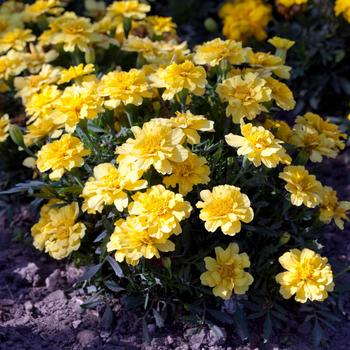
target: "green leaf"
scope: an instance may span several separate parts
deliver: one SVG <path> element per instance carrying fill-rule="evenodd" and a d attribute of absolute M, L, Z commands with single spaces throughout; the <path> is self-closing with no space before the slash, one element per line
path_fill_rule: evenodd
<path fill-rule="evenodd" d="M 79 278 L 75 284 L 78 284 L 84 281 L 91 279 L 101 268 L 103 264 L 101 263 L 98 264 L 93 266 L 88 267 L 82 277 Z"/>
<path fill-rule="evenodd" d="M 110 304 L 106 304 L 106 306 L 103 314 L 101 320 L 101 325 L 103 328 L 107 328 L 107 329 L 111 328 L 114 319 L 114 315 L 112 310 L 109 305 Z"/>
<path fill-rule="evenodd" d="M 264 342 L 267 342 L 269 339 L 271 335 L 272 331 L 272 322 L 271 318 L 270 313 L 267 313 L 264 323 L 263 328 L 263 334 Z"/>
<path fill-rule="evenodd" d="M 145 344 L 149 344 L 150 342 L 150 336 L 149 334 L 147 325 L 146 320 L 145 318 L 142 319 L 142 323 L 143 339 Z"/>
<path fill-rule="evenodd" d="M 42 187 L 46 184 L 44 182 L 40 181 L 27 181 L 29 182 L 20 183 L 16 184 L 13 188 L 3 191 L 0 192 L 0 195 L 19 193 L 20 192 L 32 191 L 35 189 L 37 189 Z"/>
<path fill-rule="evenodd" d="M 105 286 L 112 291 L 116 293 L 120 292 L 124 290 L 125 290 L 125 289 L 121 287 L 115 282 L 111 280 L 108 280 L 104 281 Z"/>
<path fill-rule="evenodd" d="M 245 315 L 240 305 L 237 305 L 236 311 L 233 316 L 234 318 L 235 323 L 237 327 L 237 330 L 239 335 L 242 340 L 243 341 L 247 339 L 248 339 L 249 335 L 247 320 Z"/>
<path fill-rule="evenodd" d="M 152 310 L 154 318 L 155 318 L 155 321 L 158 328 L 163 328 L 165 323 L 163 318 L 157 310 L 153 308 Z"/>
<path fill-rule="evenodd" d="M 317 318 L 316 317 L 314 327 L 312 333 L 313 344 L 315 348 L 318 348 L 321 341 L 323 337 L 323 331 L 319 323 Z"/>
<path fill-rule="evenodd" d="M 107 256 L 107 260 L 113 269 L 116 275 L 117 276 L 121 278 L 124 277 L 124 274 L 122 269 L 116 260 L 110 256 Z"/>
<path fill-rule="evenodd" d="M 207 312 L 217 320 L 225 324 L 233 324 L 234 322 L 233 317 L 228 314 L 224 312 L 219 311 L 212 309 L 207 309 Z"/>

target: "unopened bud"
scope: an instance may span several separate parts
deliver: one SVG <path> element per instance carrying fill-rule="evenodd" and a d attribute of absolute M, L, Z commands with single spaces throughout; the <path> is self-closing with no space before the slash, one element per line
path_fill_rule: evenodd
<path fill-rule="evenodd" d="M 19 146 L 24 148 L 25 147 L 23 135 L 21 129 L 16 125 L 10 125 L 9 132 L 11 138 L 15 144 Z"/>
<path fill-rule="evenodd" d="M 204 26 L 208 32 L 212 33 L 217 32 L 218 28 L 216 21 L 212 18 L 207 18 L 204 22 Z"/>

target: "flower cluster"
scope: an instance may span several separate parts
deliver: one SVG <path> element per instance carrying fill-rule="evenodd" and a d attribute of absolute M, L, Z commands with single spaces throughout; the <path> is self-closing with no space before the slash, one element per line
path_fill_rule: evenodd
<path fill-rule="evenodd" d="M 276 52 L 256 51 L 242 44 L 252 35 L 259 40 L 266 38 L 266 27 L 271 18 L 271 7 L 259 0 L 237 1 L 223 6 L 220 13 L 225 22 L 224 29 L 230 39 L 217 38 L 196 46 L 191 52 L 186 42 L 180 42 L 176 34 L 176 26 L 169 17 L 147 16 L 151 6 L 135 0 L 114 2 L 107 7 L 102 3 L 86 0 L 86 18 L 65 10 L 63 2 L 38 0 L 30 5 L 21 5 L 7 18 L 0 36 L 0 85 L 4 93 L 22 103 L 25 119 L 18 127 L 11 112 L 0 118 L 0 143 L 9 142 L 9 133 L 21 152 L 30 153 L 25 163 L 33 166 L 35 176 L 41 179 L 30 192 L 47 201 L 41 208 L 39 221 L 32 228 L 34 245 L 57 259 L 84 255 L 98 267 L 109 261 L 118 270 L 122 289 L 131 294 L 144 292 L 155 300 L 203 300 L 213 305 L 215 296 L 228 301 L 234 294 L 261 295 L 277 301 L 294 296 L 297 302 L 324 301 L 334 286 L 331 266 L 316 251 L 320 225 L 334 222 L 341 230 L 348 219 L 350 203 L 339 199 L 336 191 L 320 183 L 308 167 L 309 162 L 321 162 L 325 158 L 335 158 L 345 147 L 346 136 L 338 126 L 313 113 L 297 117 L 293 126 L 279 118 L 295 108 L 296 101 L 286 81 L 291 75 L 291 68 L 286 63 L 286 54 L 295 42 L 278 37 L 268 40 Z M 101 278 L 96 284 L 100 289 L 107 279 Z M 0 17 L 6 11 L 6 6 L 0 5 Z"/>

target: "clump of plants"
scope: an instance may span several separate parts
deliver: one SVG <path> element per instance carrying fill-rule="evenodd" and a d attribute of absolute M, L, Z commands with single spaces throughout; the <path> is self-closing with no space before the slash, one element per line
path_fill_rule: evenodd
<path fill-rule="evenodd" d="M 116 1 L 106 8 L 100 3 L 88 1 L 88 13 L 93 19 L 65 11 L 62 2 L 38 0 L 30 6 L 8 0 L 0 8 L 0 18 L 4 19 L 5 31 L 0 37 L 0 75 L 4 95 L 20 100 L 26 113 L 26 126 L 15 126 L 7 115 L 1 118 L 1 136 L 4 140 L 9 134 L 21 153 L 28 153 L 23 165 L 33 169 L 34 180 L 19 184 L 8 192 L 28 192 L 42 202 L 39 219 L 31 231 L 34 246 L 56 259 L 70 258 L 78 264 L 90 266 L 78 285 L 95 284 L 97 293 L 86 305 L 95 305 L 109 294 L 121 296 L 124 305 L 143 308 L 143 321 L 153 317 L 160 328 L 166 322 L 185 317 L 194 322 L 235 323 L 243 338 L 249 337 L 248 320 L 262 319 L 264 340 L 268 339 L 275 328 L 284 328 L 291 316 L 306 315 L 314 325 L 315 342 L 320 342 L 322 326 L 331 324 L 335 317 L 326 310 L 336 310 L 335 298 L 342 296 L 336 276 L 342 267 L 329 263 L 318 242 L 322 225 L 334 223 L 342 230 L 350 207 L 350 202 L 341 200 L 333 189 L 322 185 L 308 169 L 309 164 L 336 157 L 344 148 L 347 136 L 334 124 L 313 113 L 298 116 L 292 126 L 282 120 L 283 113 L 296 107 L 293 94 L 285 82 L 290 78 L 291 68 L 285 64 L 286 52 L 294 43 L 276 36 L 271 40 L 275 53 L 258 52 L 236 40 L 217 38 L 191 49 L 177 38 L 175 24 L 167 17 L 147 16 L 151 6 L 137 1 Z"/>

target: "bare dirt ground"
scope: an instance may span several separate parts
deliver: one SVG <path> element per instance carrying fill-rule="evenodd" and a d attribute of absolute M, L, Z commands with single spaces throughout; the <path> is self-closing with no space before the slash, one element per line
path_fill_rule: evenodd
<path fill-rule="evenodd" d="M 150 344 L 142 344 L 142 325 L 138 319 L 138 315 L 122 308 L 118 300 L 114 300 L 111 305 L 114 316 L 113 328 L 107 330 L 101 320 L 102 309 L 82 309 L 81 305 L 86 297 L 77 290 L 73 290 L 71 286 L 81 275 L 83 271 L 63 262 L 56 262 L 36 251 L 28 244 L 12 242 L 13 233 L 19 224 L 23 230 L 28 230 L 33 220 L 33 215 L 25 203 L 12 209 L 10 216 L 0 211 L 0 349 L 23 350 L 49 349 L 53 350 L 72 349 L 113 349 L 117 350 L 128 349 L 170 349 L 185 350 L 189 349 L 232 350 L 272 349 L 277 350 L 302 350 L 313 349 L 309 341 L 311 330 L 299 325 L 294 325 L 283 333 L 276 335 L 271 344 L 259 345 L 257 335 L 253 336 L 249 344 L 240 344 L 234 330 L 225 329 L 221 338 L 206 328 L 196 329 L 189 325 L 178 325 L 160 330 L 152 324 L 147 326 L 152 338 Z M 322 172 L 321 181 L 336 188 L 342 199 L 350 199 L 350 157 L 348 151 L 337 160 L 327 162 L 318 169 Z M 345 232 L 336 231 L 330 227 L 325 234 L 323 243 L 326 247 L 326 254 L 345 262 L 350 262 L 350 226 L 348 223 Z M 337 324 L 336 331 L 327 330 L 327 339 L 319 349 L 348 350 L 350 346 L 350 297 L 344 305 L 346 312 L 341 323 Z"/>

